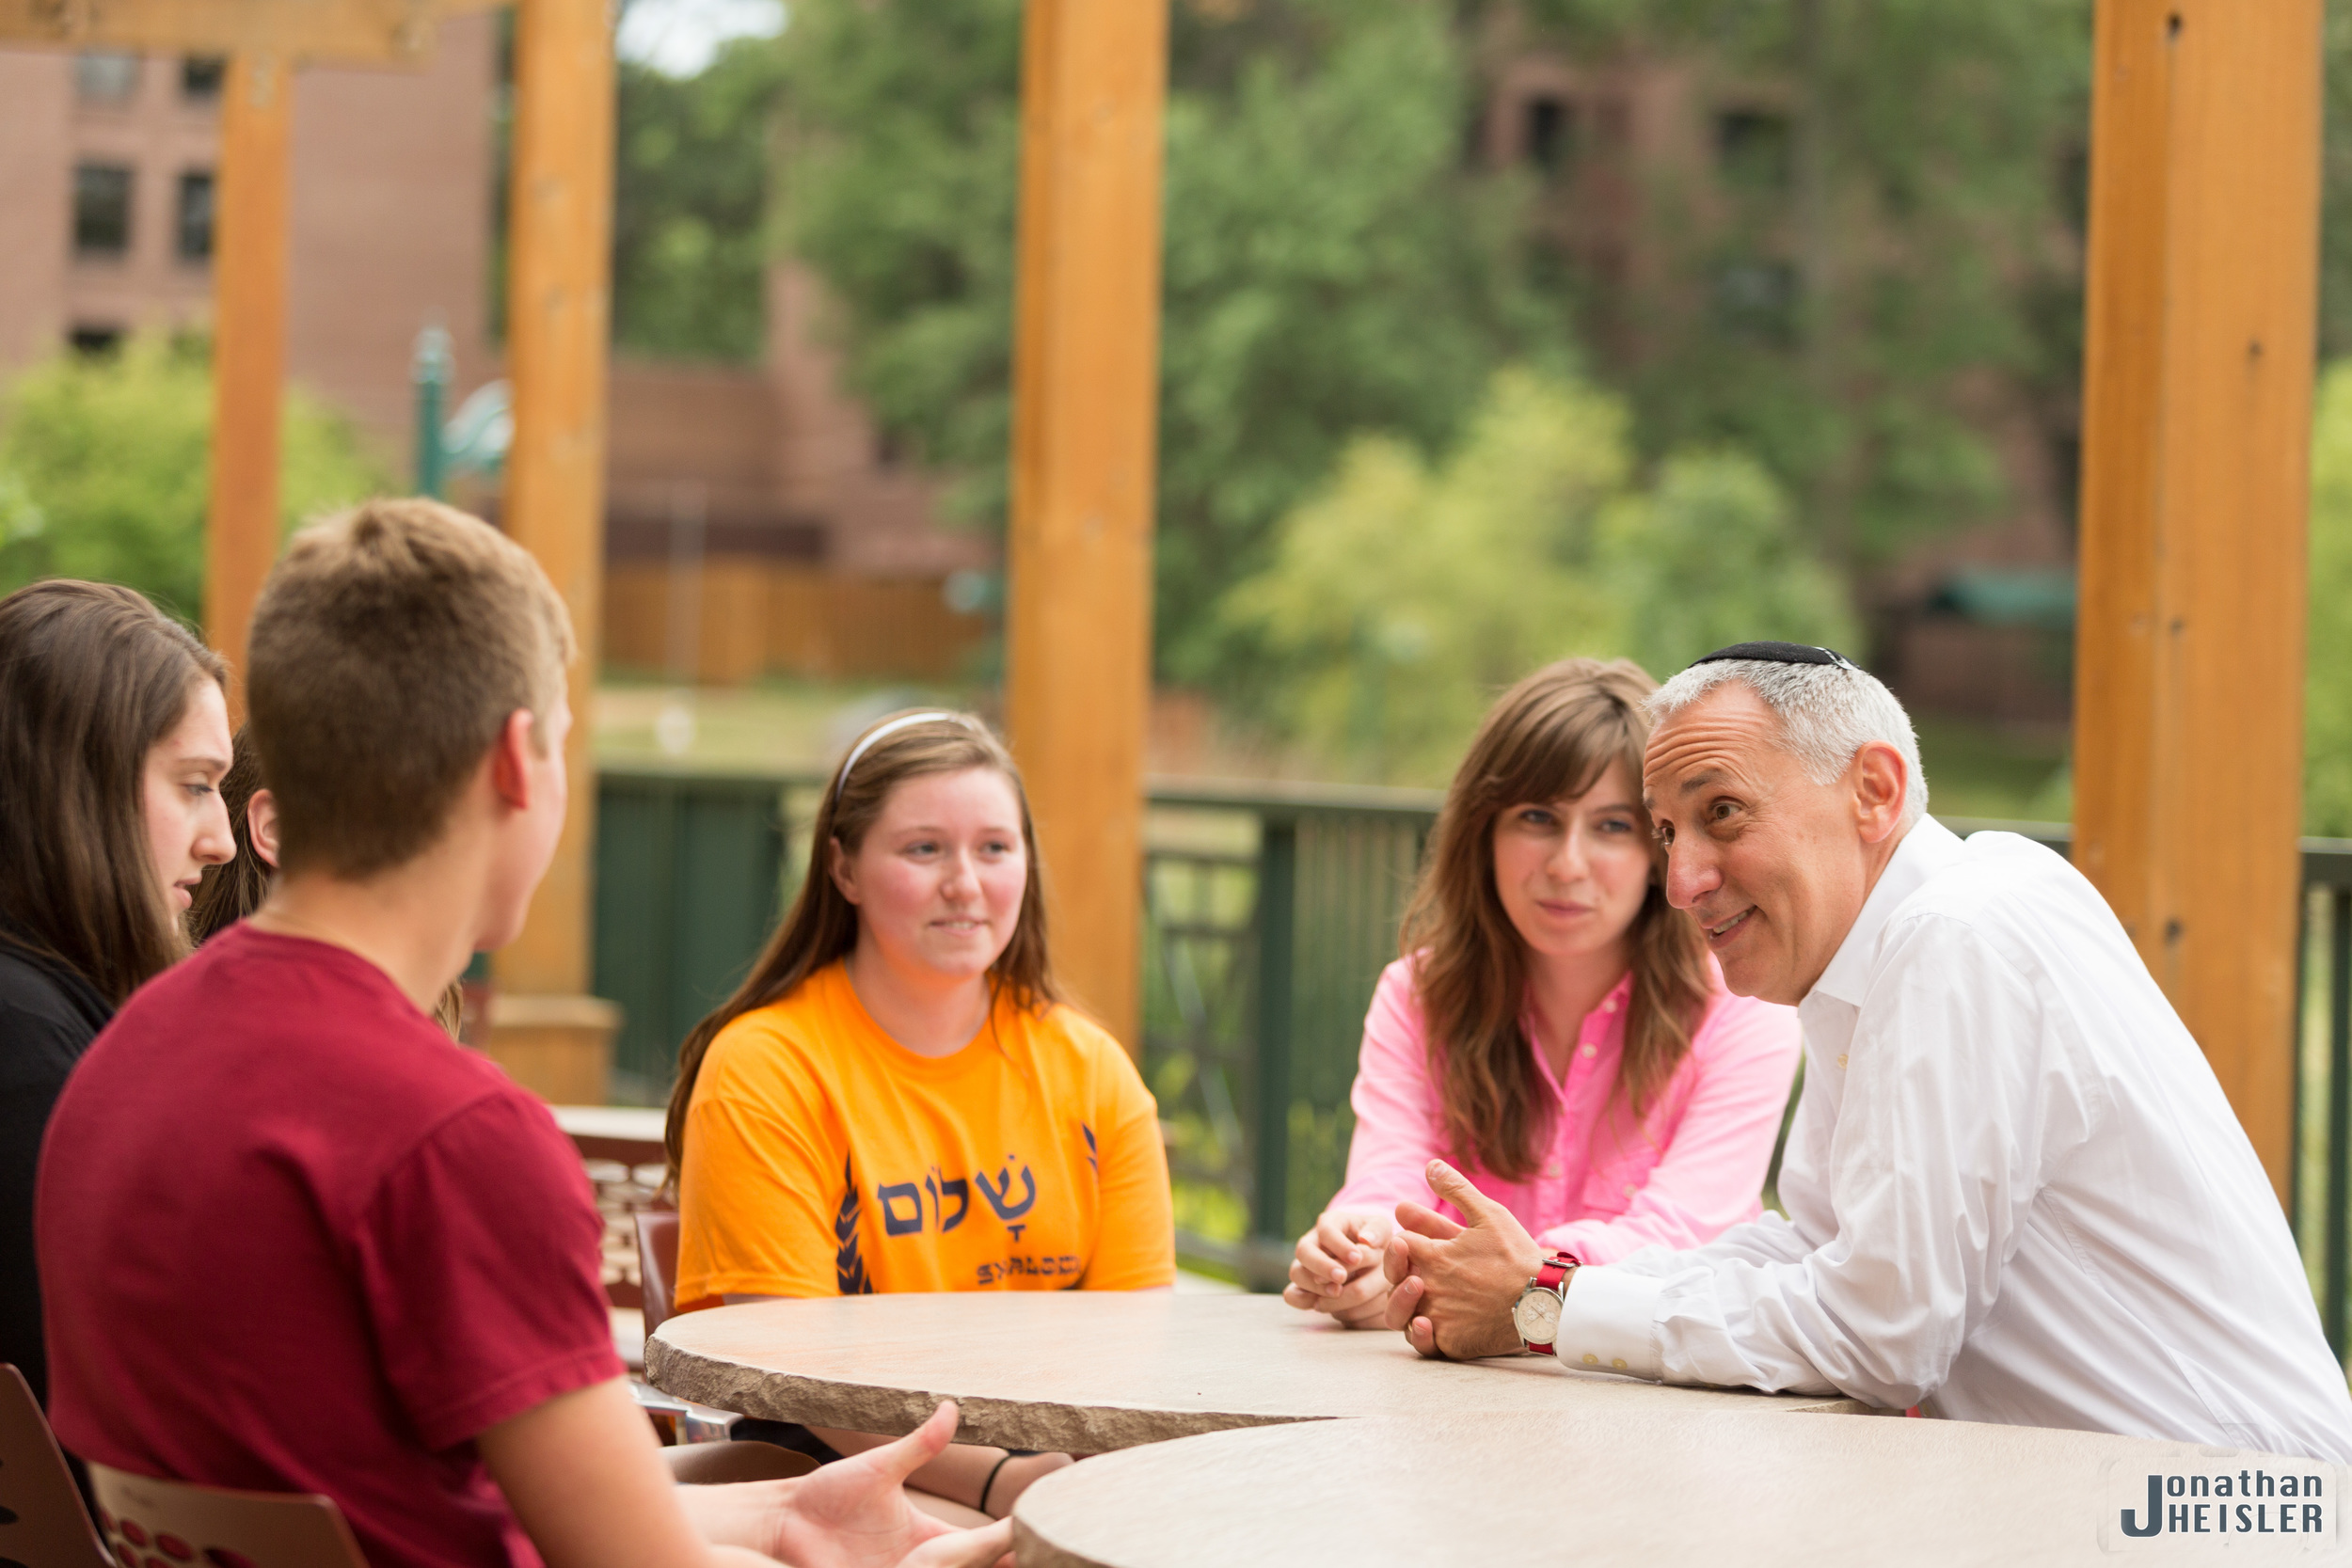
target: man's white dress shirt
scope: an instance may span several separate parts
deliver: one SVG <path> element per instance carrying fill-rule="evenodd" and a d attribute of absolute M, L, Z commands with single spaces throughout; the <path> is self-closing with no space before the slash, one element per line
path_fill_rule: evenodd
<path fill-rule="evenodd" d="M 1648 1250 L 1573 1275 L 1556 1341 L 1562 1362 L 1679 1382 L 1844 1394 L 1943 1418 L 2108 1432 L 2352 1462 L 2352 1395 L 2324 1338 L 2304 1269 L 2274 1191 L 2209 1066 L 2097 891 L 2060 856 L 2016 834 L 1983 832 L 1963 841 L 1931 818 L 1910 829 L 1828 968 L 1800 1007 L 1807 1072 L 1779 1180 L 1788 1220 L 1769 1213 L 1692 1251 Z"/>

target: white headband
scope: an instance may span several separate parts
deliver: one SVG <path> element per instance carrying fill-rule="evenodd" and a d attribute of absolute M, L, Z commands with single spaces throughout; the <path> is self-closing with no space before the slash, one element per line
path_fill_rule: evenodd
<path fill-rule="evenodd" d="M 860 739 L 845 762 L 836 782 L 834 797 L 838 800 L 856 763 L 874 743 L 898 731 L 915 724 L 933 721 L 963 722 L 960 715 L 940 711 L 929 711 L 905 715 L 876 727 Z"/>

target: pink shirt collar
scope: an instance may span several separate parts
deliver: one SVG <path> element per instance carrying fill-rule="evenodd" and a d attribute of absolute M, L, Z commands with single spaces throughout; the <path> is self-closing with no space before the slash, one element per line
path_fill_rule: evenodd
<path fill-rule="evenodd" d="M 1622 1048 L 1624 1024 L 1632 985 L 1630 968 L 1581 1022 L 1577 1034 L 1577 1049 L 1591 1048 L 1593 1060 L 1613 1059 Z M 1557 1099 L 1565 1100 L 1568 1090 L 1563 1079 L 1553 1074 L 1541 1044 L 1532 1006 L 1522 1013 L 1521 1028 L 1539 1072 Z M 1571 1073 L 1575 1058 L 1571 1057 Z"/>

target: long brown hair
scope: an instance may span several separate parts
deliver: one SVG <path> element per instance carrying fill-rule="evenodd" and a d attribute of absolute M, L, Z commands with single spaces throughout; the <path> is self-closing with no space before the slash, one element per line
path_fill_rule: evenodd
<path fill-rule="evenodd" d="M 1060 1000 L 1048 958 L 1041 868 L 1025 790 L 1010 754 L 979 720 L 967 714 L 893 715 L 867 728 L 835 771 L 815 819 L 807 872 L 792 908 L 736 992 L 697 1024 L 682 1045 L 664 1134 L 673 1185 L 682 1167 L 687 1116 L 702 1062 L 714 1037 L 739 1015 L 782 1000 L 816 973 L 851 952 L 857 941 L 858 912 L 829 874 L 831 846 L 853 856 L 898 785 L 914 778 L 988 768 L 1007 777 L 1019 806 L 1027 869 L 1023 904 L 1013 935 L 990 970 L 992 994 L 1009 993 L 1018 1006 L 1041 1011 Z"/>
<path fill-rule="evenodd" d="M 186 942 L 154 867 L 142 805 L 147 752 L 182 722 L 199 682 L 226 683 L 220 657 L 135 591 L 116 585 L 55 579 L 29 585 L 0 600 L 0 937 L 76 972 L 114 1006 L 186 953 Z"/>
<path fill-rule="evenodd" d="M 1454 1154 L 1508 1180 L 1525 1180 L 1534 1173 L 1552 1108 L 1522 1024 L 1527 975 L 1524 944 L 1502 905 L 1495 883 L 1493 836 L 1500 813 L 1514 804 L 1571 799 L 1591 790 L 1614 761 L 1638 782 L 1650 726 L 1641 702 L 1657 685 L 1637 664 L 1578 658 L 1549 665 L 1515 684 L 1487 713 L 1448 791 L 1401 935 L 1402 954 L 1418 957 L 1414 979 Z M 1637 1120 L 1684 1057 L 1710 989 L 1703 945 L 1694 924 L 1665 903 L 1661 852 L 1654 850 L 1652 882 L 1627 935 L 1632 980 L 1618 1087 Z"/>

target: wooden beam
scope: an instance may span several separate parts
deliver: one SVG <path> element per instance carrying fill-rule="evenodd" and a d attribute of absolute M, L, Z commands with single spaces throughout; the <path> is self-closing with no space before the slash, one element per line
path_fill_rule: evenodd
<path fill-rule="evenodd" d="M 225 86 L 217 174 L 219 199 L 214 258 L 214 414 L 207 520 L 204 619 L 207 639 L 231 664 L 231 720 L 242 721 L 243 669 L 252 610 L 278 546 L 280 425 L 285 354 L 292 104 L 291 71 L 284 55 L 248 52 L 232 56 Z"/>
<path fill-rule="evenodd" d="M 493 962 L 500 992 L 541 999 L 584 999 L 591 983 L 591 886 L 596 798 L 591 734 L 598 655 L 603 557 L 603 496 L 613 146 L 614 68 L 606 0 L 521 0 L 516 23 L 507 343 L 516 419 L 507 464 L 501 524 L 545 568 L 569 608 L 581 652 L 570 673 L 569 812 L 553 863 L 534 896 L 525 929 Z M 505 1001 L 493 1006 L 494 1030 Z"/>
<path fill-rule="evenodd" d="M 2318 231 L 2322 0 L 2098 0 L 2096 28 L 2074 765 L 2076 860 L 2109 901 L 2206 1054 L 2280 1193 L 2288 1191 L 2293 1111 L 2308 476 Z"/>
<path fill-rule="evenodd" d="M 285 59 L 330 59 L 356 62 L 420 62 L 428 54 L 442 18 L 460 11 L 485 8 L 495 0 L 0 0 L 0 39 L 11 43 L 44 43 L 84 49 L 118 49 L 148 52 L 225 54 L 265 51 Z"/>
<path fill-rule="evenodd" d="M 1143 752 L 1151 700 L 1152 550 L 1168 11 L 1166 0 L 1028 0 L 1025 23 L 1009 556 L 1008 717 L 1012 745 L 1025 773 L 1052 891 L 1052 940 L 1058 968 L 1079 1001 L 1138 1055 Z"/>

